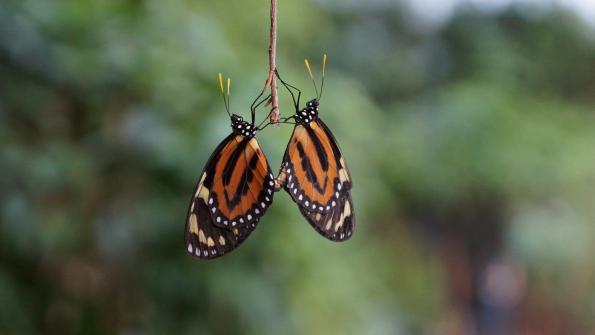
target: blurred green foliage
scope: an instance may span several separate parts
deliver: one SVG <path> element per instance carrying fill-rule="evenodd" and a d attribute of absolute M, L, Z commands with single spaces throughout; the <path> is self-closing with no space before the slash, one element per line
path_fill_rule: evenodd
<path fill-rule="evenodd" d="M 306 98 L 314 95 L 301 66 L 304 57 L 319 60 L 324 49 L 330 57 L 321 114 L 338 138 L 353 176 L 357 229 L 353 239 L 340 245 L 324 240 L 311 229 L 287 195 L 281 193 L 255 233 L 236 252 L 215 261 L 201 262 L 186 256 L 182 240 L 186 206 L 204 162 L 230 129 L 215 82 L 217 71 L 232 77 L 232 111 L 248 116 L 248 106 L 266 79 L 269 1 L 61 1 L 5 0 L 0 6 L 0 189 L 0 334 L 464 334 L 463 319 L 484 334 L 490 334 L 494 313 L 484 297 L 490 292 L 490 266 L 503 260 L 510 277 L 518 291 L 512 304 L 516 332 L 545 334 L 594 333 L 595 271 L 590 255 L 594 253 L 595 185 L 595 34 L 572 14 L 560 10 L 532 16 L 529 9 L 512 8 L 499 14 L 487 14 L 462 7 L 446 25 L 432 31 L 416 25 L 398 4 L 319 1 L 280 2 L 278 65 L 285 78 L 304 90 Z M 271 127 L 258 136 L 273 168 L 278 166 L 291 128 Z M 282 96 L 282 115 L 291 114 L 288 96 Z"/>

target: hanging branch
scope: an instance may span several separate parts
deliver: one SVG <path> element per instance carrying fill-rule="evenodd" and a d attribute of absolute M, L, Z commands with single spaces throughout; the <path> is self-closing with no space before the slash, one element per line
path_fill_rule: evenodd
<path fill-rule="evenodd" d="M 271 0 L 270 9 L 270 17 L 271 21 L 270 28 L 270 42 L 268 51 L 269 55 L 269 73 L 263 90 L 263 94 L 270 86 L 270 92 L 271 96 L 269 102 L 271 106 L 270 118 L 270 122 L 274 124 L 278 123 L 280 115 L 278 103 L 277 84 L 275 73 L 276 65 L 276 53 L 277 31 L 277 0 Z"/>

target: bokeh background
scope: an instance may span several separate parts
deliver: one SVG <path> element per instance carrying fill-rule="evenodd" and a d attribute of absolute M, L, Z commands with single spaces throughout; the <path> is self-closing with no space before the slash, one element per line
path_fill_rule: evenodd
<path fill-rule="evenodd" d="M 315 95 L 303 69 L 303 57 L 309 57 L 318 75 L 323 50 L 329 57 L 321 114 L 340 142 L 352 174 L 357 227 L 353 238 L 342 245 L 324 240 L 309 226 L 283 191 L 253 235 L 233 253 L 213 261 L 199 261 L 187 256 L 182 236 L 188 201 L 207 157 L 230 130 L 215 78 L 219 71 L 232 78 L 232 111 L 247 116 L 249 104 L 266 80 L 269 2 L 265 0 L 198 1 L 2 0 L 0 10 L 0 334 L 547 334 L 595 334 L 595 155 L 595 6 L 589 1 L 389 1 L 279 1 L 278 65 L 285 78 L 302 88 L 307 99 Z M 270 127 L 258 137 L 276 171 L 292 127 Z M 283 94 L 281 113 L 291 114 L 289 98 Z"/>

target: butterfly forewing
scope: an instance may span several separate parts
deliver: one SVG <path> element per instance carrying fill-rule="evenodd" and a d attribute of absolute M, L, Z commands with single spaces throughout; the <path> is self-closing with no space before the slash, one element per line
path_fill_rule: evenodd
<path fill-rule="evenodd" d="M 206 185 L 209 185 L 211 190 L 207 203 L 212 214 L 215 225 L 224 228 L 230 228 L 246 226 L 262 217 L 272 202 L 274 187 L 274 178 L 265 156 L 255 138 L 247 138 L 238 134 L 231 140 L 229 145 L 222 151 L 213 170 L 212 177 L 207 179 Z"/>
<path fill-rule="evenodd" d="M 345 163 L 342 152 L 339 148 L 336 140 L 334 136 L 326 124 L 320 119 L 317 119 L 317 124 L 321 129 L 321 133 L 328 138 L 328 142 L 330 145 L 332 150 L 339 169 L 339 178 L 341 182 L 341 187 L 340 191 L 344 191 L 346 192 L 350 190 L 352 186 L 350 173 Z"/>
<path fill-rule="evenodd" d="M 236 134 L 231 134 L 221 143 L 210 158 L 202 174 L 191 201 L 186 222 L 185 239 L 188 251 L 195 257 L 206 258 L 214 258 L 222 255 L 234 249 L 247 238 L 256 226 L 261 216 L 265 213 L 272 201 L 274 184 L 271 171 L 265 156 L 261 150 L 256 139 Z"/>

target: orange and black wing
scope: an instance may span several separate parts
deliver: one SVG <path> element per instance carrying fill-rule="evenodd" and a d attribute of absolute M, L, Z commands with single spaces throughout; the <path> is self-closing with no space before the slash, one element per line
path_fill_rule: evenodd
<path fill-rule="evenodd" d="M 320 234 L 333 241 L 343 241 L 350 238 L 353 232 L 355 222 L 355 218 L 353 214 L 353 206 L 350 194 L 347 192 L 344 196 L 340 197 L 336 206 L 332 207 L 330 211 L 325 214 L 309 211 L 300 206 L 299 208 L 301 212 L 308 221 Z"/>
<path fill-rule="evenodd" d="M 188 252 L 198 258 L 215 258 L 227 253 L 234 249 L 246 239 L 253 230 L 272 202 L 273 197 L 274 183 L 272 172 L 264 154 L 260 148 L 256 139 L 235 134 L 231 134 L 217 148 L 209 160 L 201 176 L 191 200 L 186 222 L 185 237 L 185 242 Z"/>
<path fill-rule="evenodd" d="M 302 213 L 319 233 L 328 238 L 335 241 L 341 241 L 349 238 L 352 234 L 354 223 L 353 207 L 349 191 L 351 187 L 351 178 L 340 150 L 334 137 L 326 125 L 319 118 L 305 125 L 299 124 L 295 127 L 285 154 L 280 173 L 280 177 L 285 179 L 285 189 L 299 206 Z"/>

